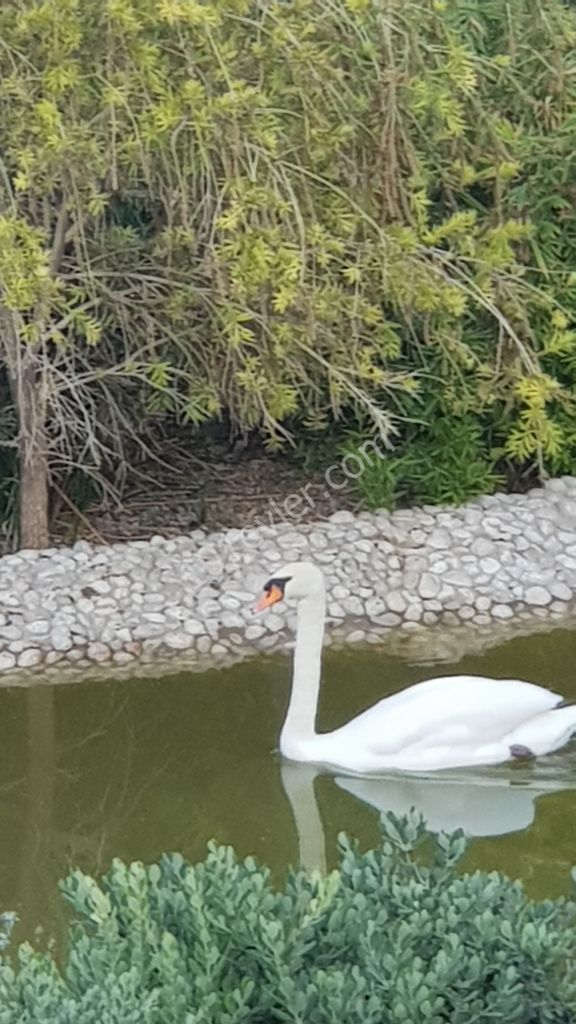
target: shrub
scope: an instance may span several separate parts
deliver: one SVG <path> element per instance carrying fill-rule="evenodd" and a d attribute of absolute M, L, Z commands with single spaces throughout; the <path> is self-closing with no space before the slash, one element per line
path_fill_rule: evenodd
<path fill-rule="evenodd" d="M 412 431 L 406 440 L 386 456 L 363 460 L 363 471 L 352 483 L 362 499 L 364 506 L 373 509 L 382 507 L 393 508 L 399 505 L 424 504 L 460 504 L 480 495 L 492 493 L 502 482 L 502 477 L 496 472 L 494 461 L 483 437 L 480 424 L 471 416 L 453 417 L 446 416 L 433 420 L 427 427 Z M 356 439 L 344 445 L 343 450 L 351 452 L 362 449 L 363 439 Z"/>
<path fill-rule="evenodd" d="M 415 815 L 402 821 L 387 816 L 380 848 L 363 854 L 345 838 L 341 840 L 341 866 L 327 877 L 298 871 L 290 874 L 280 891 L 272 886 L 269 874 L 250 858 L 240 863 L 231 849 L 211 846 L 205 862 L 191 866 L 178 855 L 166 856 L 150 867 L 116 861 L 100 883 L 76 870 L 62 886 L 79 919 L 72 927 L 66 961 L 60 968 L 49 954 L 36 953 L 27 943 L 19 948 L 17 969 L 0 960 L 0 1024 L 218 1024 L 406 1024 L 495 1024 L 570 1024 L 576 1015 L 576 976 L 573 963 L 575 905 L 566 899 L 533 903 L 520 885 L 497 873 L 456 874 L 455 867 L 467 844 L 461 834 L 431 839 Z"/>

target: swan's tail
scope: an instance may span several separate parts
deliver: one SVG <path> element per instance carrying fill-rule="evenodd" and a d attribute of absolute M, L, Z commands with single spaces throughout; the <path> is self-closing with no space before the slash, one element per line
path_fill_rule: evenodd
<path fill-rule="evenodd" d="M 534 716 L 505 737 L 505 742 L 510 746 L 524 747 L 535 756 L 540 756 L 558 750 L 566 744 L 576 732 L 576 703 L 564 702 L 554 708 Z"/>

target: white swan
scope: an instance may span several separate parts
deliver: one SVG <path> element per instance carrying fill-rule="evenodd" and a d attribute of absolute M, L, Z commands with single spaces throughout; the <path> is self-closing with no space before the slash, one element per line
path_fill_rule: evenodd
<path fill-rule="evenodd" d="M 528 682 L 468 676 L 438 677 L 413 686 L 383 700 L 334 731 L 324 734 L 316 733 L 315 722 L 319 690 L 325 614 L 325 585 L 322 571 L 312 563 L 298 562 L 285 565 L 267 583 L 255 610 L 260 611 L 285 598 L 298 600 L 297 629 L 291 697 L 280 739 L 280 752 L 290 760 L 328 765 L 356 773 L 371 773 L 388 769 L 419 771 L 500 763 L 517 757 L 545 755 L 565 745 L 576 730 L 576 706 L 563 706 L 562 696 Z"/>

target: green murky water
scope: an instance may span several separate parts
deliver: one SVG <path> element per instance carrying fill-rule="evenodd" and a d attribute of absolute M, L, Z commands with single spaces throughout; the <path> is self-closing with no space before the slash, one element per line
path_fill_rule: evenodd
<path fill-rule="evenodd" d="M 37 924 L 54 934 L 60 932 L 64 919 L 56 882 L 74 865 L 95 873 L 106 869 L 113 856 L 150 861 L 165 850 L 178 850 L 192 859 L 202 858 L 209 838 L 234 845 L 240 854 L 254 853 L 278 873 L 301 858 L 310 863 L 336 860 L 336 835 L 343 829 L 357 836 L 364 847 L 377 841 L 378 806 L 403 811 L 416 804 L 436 828 L 462 825 L 475 834 L 468 863 L 485 868 L 497 867 L 524 879 L 534 895 L 555 895 L 570 890 L 570 866 L 576 862 L 576 746 L 529 766 L 514 766 L 419 779 L 348 780 L 283 766 L 274 752 L 288 696 L 289 660 L 285 656 L 248 661 L 231 670 L 167 676 L 157 679 L 0 689 L 0 908 L 19 911 L 19 937 L 32 935 Z M 319 727 L 332 728 L 387 693 L 436 673 L 374 649 L 326 654 Z M 560 631 L 510 642 L 486 654 L 439 667 L 437 674 L 467 672 L 531 679 L 576 698 L 576 632 Z"/>

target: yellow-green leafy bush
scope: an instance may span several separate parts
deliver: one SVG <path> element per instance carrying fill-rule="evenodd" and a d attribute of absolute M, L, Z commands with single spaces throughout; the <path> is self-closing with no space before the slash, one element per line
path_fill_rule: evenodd
<path fill-rule="evenodd" d="M 344 415 L 388 435 L 394 417 L 413 419 L 414 402 L 424 430 L 436 415 L 465 417 L 482 428 L 488 469 L 497 458 L 554 470 L 572 469 L 576 449 L 573 404 L 576 370 L 573 323 L 576 305 L 573 142 L 576 125 L 576 82 L 573 74 L 576 10 L 557 0 L 232 0 L 4 0 L 0 8 L 0 388 L 22 406 L 22 373 L 32 377 L 38 447 L 46 446 L 56 475 L 79 463 L 91 471 L 125 454 L 127 438 L 145 435 L 158 415 L 181 418 L 195 424 L 226 413 L 238 429 L 258 428 L 273 444 Z"/>

